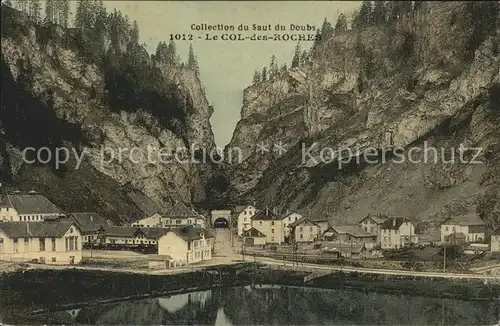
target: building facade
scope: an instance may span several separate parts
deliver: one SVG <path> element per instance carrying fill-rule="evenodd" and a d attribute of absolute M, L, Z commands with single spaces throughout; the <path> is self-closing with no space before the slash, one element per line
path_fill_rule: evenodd
<path fill-rule="evenodd" d="M 113 226 L 113 223 L 109 220 L 94 212 L 80 212 L 76 213 L 71 213 L 69 216 L 70 219 L 74 221 L 79 228 L 82 234 L 82 244 L 98 243 L 99 234 L 105 233 L 106 228 Z"/>
<path fill-rule="evenodd" d="M 0 203 L 0 221 L 29 222 L 37 221 L 38 222 L 42 221 L 47 217 L 58 216 L 62 214 L 62 211 L 44 196 L 32 191 L 28 194 L 22 194 L 17 192 L 14 194 L 10 194 L 3 197 Z"/>
<path fill-rule="evenodd" d="M 285 242 L 285 233 L 283 229 L 283 223 L 284 217 L 281 217 L 274 213 L 268 209 L 266 209 L 259 212 L 252 217 L 251 222 L 251 227 L 255 228 L 260 232 L 266 235 L 266 243 L 271 244 L 281 244 Z"/>
<path fill-rule="evenodd" d="M 410 245 L 410 243 L 418 243 L 418 237 L 415 233 L 415 229 L 413 223 L 409 218 L 403 217 L 390 217 L 381 224 L 380 229 L 379 237 L 381 240 L 380 244 L 382 249 L 399 249 L 406 246 Z"/>
<path fill-rule="evenodd" d="M 323 239 L 326 241 L 332 241 L 345 244 L 364 244 L 366 249 L 370 250 L 376 245 L 377 241 L 377 235 L 367 232 L 359 225 L 346 225 L 344 226 L 333 226 L 329 227 L 325 233 L 323 233 Z"/>
<path fill-rule="evenodd" d="M 6 222 L 0 223 L 0 260 L 19 262 L 28 262 L 35 261 L 39 263 L 46 264 L 70 265 L 79 263 L 82 258 L 82 238 L 80 230 L 74 222 L 68 219 L 61 219 L 59 220 L 36 222 Z"/>
<path fill-rule="evenodd" d="M 453 234 L 459 233 L 463 233 L 466 238 L 466 242 L 482 242 L 485 238 L 485 223 L 479 216 L 475 214 L 459 216 L 450 217 L 443 221 L 441 225 L 441 242 L 448 242 L 448 237 Z"/>
<path fill-rule="evenodd" d="M 131 223 L 130 222 L 130 226 L 143 228 L 144 227 L 148 228 L 161 227 L 163 226 L 162 221 L 162 216 L 158 213 L 154 213 L 153 215 L 139 219 Z"/>
<path fill-rule="evenodd" d="M 206 221 L 204 216 L 198 213 L 188 206 L 182 202 L 178 201 L 162 216 L 161 221 L 161 227 L 178 227 L 189 226 L 201 228 L 206 228 Z"/>
<path fill-rule="evenodd" d="M 244 231 L 242 235 L 243 241 L 243 245 L 246 249 L 248 247 L 260 248 L 264 248 L 266 244 L 266 235 L 261 232 L 253 227 L 248 230 Z"/>
<path fill-rule="evenodd" d="M 287 238 L 290 236 L 291 229 L 289 226 L 293 223 L 297 221 L 303 217 L 300 213 L 296 212 L 291 212 L 293 213 L 286 214 L 283 218 L 282 220 L 283 226 L 284 237 Z"/>
<path fill-rule="evenodd" d="M 358 224 L 366 232 L 376 235 L 376 243 L 379 244 L 381 243 L 381 240 L 379 236 L 380 234 L 380 228 L 382 224 L 388 217 L 384 215 L 380 214 L 378 215 L 369 215 L 359 221 Z"/>
<path fill-rule="evenodd" d="M 171 257 L 177 266 L 191 264 L 211 259 L 212 249 L 214 240 L 212 235 L 208 234 L 204 229 L 192 227 L 184 227 L 180 228 L 171 229 L 165 234 L 160 237 L 158 241 L 158 254 Z"/>
<path fill-rule="evenodd" d="M 312 221 L 308 217 L 303 217 L 292 224 L 288 226 L 291 230 L 292 240 L 298 243 L 304 243 L 311 242 L 317 239 L 319 236 L 321 228 L 318 224 Z"/>
<path fill-rule="evenodd" d="M 249 230 L 252 226 L 252 218 L 256 213 L 257 215 L 258 211 L 254 205 L 248 205 L 244 206 L 237 206 L 233 215 L 235 218 L 237 222 L 237 233 L 240 237 L 243 233 L 243 232 Z"/>
<path fill-rule="evenodd" d="M 500 228 L 497 228 L 491 235 L 491 242 L 490 247 L 492 252 L 500 252 Z"/>

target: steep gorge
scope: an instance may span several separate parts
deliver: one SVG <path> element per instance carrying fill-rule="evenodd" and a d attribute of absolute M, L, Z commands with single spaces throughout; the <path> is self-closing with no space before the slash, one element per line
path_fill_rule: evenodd
<path fill-rule="evenodd" d="M 276 207 L 282 210 L 308 208 L 312 214 L 321 214 L 346 223 L 352 223 L 369 213 L 383 213 L 410 216 L 420 220 L 438 221 L 449 215 L 477 212 L 493 227 L 500 225 L 500 69 L 498 15 L 493 12 L 493 24 L 476 16 L 478 4 L 459 2 L 429 2 L 425 9 L 400 18 L 396 23 L 350 30 L 324 41 L 315 52 L 310 62 L 289 70 L 287 74 L 271 81 L 258 83 L 245 89 L 241 118 L 226 151 L 241 147 L 245 160 L 229 167 L 227 172 L 233 189 L 229 195 L 233 200 L 246 201 L 254 200 L 270 207 Z M 414 161 L 423 159 L 423 153 L 407 153 L 412 148 L 436 147 L 449 160 L 453 150 L 458 151 L 460 144 L 468 148 L 464 155 L 469 163 L 445 163 L 440 158 L 436 164 L 432 158 L 428 163 L 395 163 L 387 153 L 387 162 L 381 162 L 385 150 L 392 148 L 404 150 L 406 159 L 411 155 Z M 329 160 L 324 149 L 343 150 L 341 157 L 352 155 L 352 161 L 339 167 L 336 160 Z M 356 162 L 356 151 L 372 150 L 378 162 L 371 164 L 362 159 Z M 483 149 L 478 157 L 480 164 L 471 163 L 475 147 Z M 273 152 L 273 144 L 284 145 L 286 153 Z M 269 152 L 262 152 L 261 143 L 268 146 Z"/>
<path fill-rule="evenodd" d="M 119 223 L 142 216 L 180 199 L 188 203 L 206 199 L 206 185 L 214 167 L 208 164 L 170 162 L 162 163 L 158 156 L 160 148 L 172 151 L 193 146 L 208 149 L 215 147 L 213 134 L 209 120 L 213 110 L 206 99 L 202 85 L 194 72 L 184 67 L 154 63 L 139 45 L 136 50 L 145 67 L 152 67 L 161 73 L 159 90 L 137 95 L 156 105 L 135 110 L 126 110 L 116 106 L 119 100 L 123 106 L 128 106 L 127 92 L 137 91 L 126 89 L 125 77 L 118 83 L 110 67 L 98 65 L 79 51 L 78 32 L 74 29 L 65 29 L 53 24 L 38 25 L 31 22 L 25 14 L 2 4 L 2 42 L 1 49 L 2 71 L 2 111 L 0 126 L 2 133 L 0 163 L 3 189 L 27 191 L 34 189 L 43 194 L 67 211 L 97 211 Z M 26 164 L 22 158 L 22 150 L 31 146 L 37 148 L 48 146 L 53 152 L 58 147 L 69 148 L 85 158 L 78 169 L 75 155 L 71 153 L 69 162 L 56 169 L 52 160 L 49 164 Z M 110 58 L 127 55 L 119 51 Z M 112 91 L 119 93 L 110 101 Z M 103 42 L 109 48 L 109 39 Z M 153 154 L 148 157 L 148 148 Z M 128 154 L 135 147 L 133 155 Z M 110 81 L 118 84 L 110 86 Z M 114 152 L 114 160 L 109 156 Z M 121 159 L 118 153 L 123 150 Z"/>

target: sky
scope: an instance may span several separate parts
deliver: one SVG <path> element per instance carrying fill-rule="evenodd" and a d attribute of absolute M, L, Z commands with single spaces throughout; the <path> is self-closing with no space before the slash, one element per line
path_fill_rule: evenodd
<path fill-rule="evenodd" d="M 252 32 L 252 24 L 265 25 L 271 24 L 273 28 L 277 24 L 286 25 L 286 31 L 279 31 L 281 35 L 288 33 L 296 33 L 315 34 L 315 32 L 290 32 L 290 24 L 321 26 L 325 17 L 333 24 L 340 12 L 348 13 L 360 7 L 360 1 L 104 1 L 109 13 L 114 7 L 128 15 L 131 21 L 135 20 L 139 23 L 140 43 L 145 43 L 149 52 L 153 54 L 159 41 L 170 41 L 170 34 L 193 34 L 193 40 L 176 41 L 177 51 L 181 59 L 186 63 L 189 45 L 192 43 L 200 68 L 200 78 L 206 90 L 208 101 L 215 107 L 211 122 L 217 146 L 224 147 L 230 140 L 235 127 L 240 118 L 243 90 L 251 84 L 254 71 L 269 64 L 271 56 L 275 55 L 279 65 L 285 63 L 290 66 L 297 41 L 238 41 L 204 40 L 206 33 L 220 36 L 226 32 L 202 31 L 193 31 L 190 26 L 204 23 L 212 25 L 223 24 L 237 26 L 241 24 L 249 25 L 250 31 L 228 33 L 242 33 L 246 36 L 251 36 L 255 33 L 262 35 L 273 35 L 275 31 L 267 32 Z M 301 42 L 302 46 L 309 48 L 312 42 Z"/>

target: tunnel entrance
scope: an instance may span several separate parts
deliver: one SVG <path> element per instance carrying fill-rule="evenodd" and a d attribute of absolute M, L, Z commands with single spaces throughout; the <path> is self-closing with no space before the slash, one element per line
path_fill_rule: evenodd
<path fill-rule="evenodd" d="M 222 217 L 218 218 L 214 221 L 214 228 L 227 228 L 229 227 L 229 223 L 227 219 Z"/>

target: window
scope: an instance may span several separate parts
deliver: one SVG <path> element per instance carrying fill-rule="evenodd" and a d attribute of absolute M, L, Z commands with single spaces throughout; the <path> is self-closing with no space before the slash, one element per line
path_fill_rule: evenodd
<path fill-rule="evenodd" d="M 176 219 L 176 224 L 182 224 L 182 220 L 178 219 L 177 221 Z"/>
<path fill-rule="evenodd" d="M 288 221 L 291 221 L 291 216 L 289 216 L 288 219 Z"/>
<path fill-rule="evenodd" d="M 3 253 L 4 247 L 4 239 L 2 238 L 0 238 L 0 253 Z"/>
<path fill-rule="evenodd" d="M 303 231 L 303 227 L 300 227 L 299 230 L 301 233 Z"/>
<path fill-rule="evenodd" d="M 52 257 L 51 260 L 54 264 L 56 261 L 56 257 Z"/>
<path fill-rule="evenodd" d="M 29 238 L 24 238 L 24 252 L 29 252 Z"/>
<path fill-rule="evenodd" d="M 56 238 L 51 238 L 52 250 L 52 251 L 56 251 Z"/>
<path fill-rule="evenodd" d="M 303 239 L 303 234 L 300 234 L 300 239 Z"/>
<path fill-rule="evenodd" d="M 445 231 L 448 231 L 448 227 L 445 227 Z"/>
<path fill-rule="evenodd" d="M 247 215 L 247 211 L 245 209 L 244 214 L 245 215 Z"/>
<path fill-rule="evenodd" d="M 45 238 L 39 238 L 39 243 L 40 251 L 45 251 Z"/>
<path fill-rule="evenodd" d="M 271 229 L 271 233 L 274 233 L 274 229 Z"/>
<path fill-rule="evenodd" d="M 274 226 L 274 221 L 273 222 L 272 220 L 271 225 Z"/>
<path fill-rule="evenodd" d="M 272 236 L 271 239 L 271 241 L 274 241 L 274 236 Z"/>
<path fill-rule="evenodd" d="M 262 221 L 259 221 L 259 225 L 262 225 Z"/>
<path fill-rule="evenodd" d="M 192 221 L 188 219 L 188 224 L 192 224 Z"/>
<path fill-rule="evenodd" d="M 310 228 L 310 232 L 313 232 L 313 227 L 311 226 Z"/>
<path fill-rule="evenodd" d="M 455 232 L 456 231 L 455 227 L 452 227 L 452 231 Z"/>

